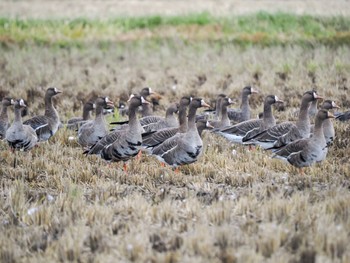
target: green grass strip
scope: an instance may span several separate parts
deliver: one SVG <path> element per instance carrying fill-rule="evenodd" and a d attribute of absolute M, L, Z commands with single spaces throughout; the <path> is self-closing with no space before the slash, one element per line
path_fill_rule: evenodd
<path fill-rule="evenodd" d="M 306 44 L 317 45 L 318 43 L 338 46 L 339 45 L 350 45 L 350 18 L 341 16 L 335 17 L 318 17 L 306 15 L 298 15 L 283 13 L 270 14 L 265 12 L 261 12 L 256 14 L 227 17 L 216 17 L 206 13 L 194 14 L 179 16 L 119 17 L 103 20 L 79 18 L 75 19 L 55 19 L 49 20 L 0 18 L 0 44 L 39 44 L 64 46 L 75 45 L 82 45 L 94 42 L 109 43 L 124 41 L 134 41 L 152 38 L 157 39 L 182 38 L 186 40 L 202 40 L 231 42 L 243 45 L 252 44 L 267 45 Z M 173 29 L 175 33 L 170 34 L 168 29 Z"/>

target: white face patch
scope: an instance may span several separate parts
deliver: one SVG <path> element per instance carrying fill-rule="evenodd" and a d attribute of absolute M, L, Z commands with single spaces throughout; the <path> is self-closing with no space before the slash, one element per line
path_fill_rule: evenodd
<path fill-rule="evenodd" d="M 276 95 L 275 97 L 275 100 L 276 102 L 280 100 L 279 99 Z"/>
<path fill-rule="evenodd" d="M 19 102 L 20 106 L 25 107 L 26 106 L 23 99 L 20 99 L 20 104 Z"/>
<path fill-rule="evenodd" d="M 148 103 L 150 102 L 146 101 L 142 96 L 141 98 L 141 102 L 144 103 Z"/>
<path fill-rule="evenodd" d="M 94 109 L 96 108 L 96 104 L 94 102 L 92 105 L 93 110 Z"/>
<path fill-rule="evenodd" d="M 316 100 L 317 96 L 316 92 L 313 92 L 313 96 Z"/>
<path fill-rule="evenodd" d="M 153 92 L 151 88 L 149 86 L 148 90 L 149 88 L 149 93 L 152 94 Z"/>
<path fill-rule="evenodd" d="M 229 97 L 228 101 L 231 105 L 233 102 L 234 101 L 230 98 Z"/>

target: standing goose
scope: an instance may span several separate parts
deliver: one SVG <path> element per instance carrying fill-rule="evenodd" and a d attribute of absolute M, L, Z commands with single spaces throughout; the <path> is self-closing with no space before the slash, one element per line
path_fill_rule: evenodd
<path fill-rule="evenodd" d="M 96 113 L 95 120 L 89 121 L 81 126 L 78 131 L 78 143 L 83 147 L 88 147 L 93 145 L 108 133 L 107 124 L 103 113 L 103 109 L 109 107 L 113 107 L 113 102 L 108 99 L 108 97 L 100 97 L 95 100 L 96 108 Z"/>
<path fill-rule="evenodd" d="M 57 89 L 52 87 L 47 89 L 44 100 L 45 102 L 45 111 L 44 115 L 39 115 L 32 117 L 34 118 L 29 119 L 24 122 L 25 125 L 29 125 L 35 130 L 38 137 L 39 141 L 46 141 L 56 133 L 59 127 L 60 123 L 59 116 L 52 102 L 52 98 L 58 94 L 62 92 Z"/>
<path fill-rule="evenodd" d="M 248 86 L 242 89 L 242 99 L 240 109 L 230 109 L 232 110 L 228 111 L 228 115 L 229 119 L 235 122 L 242 122 L 250 119 L 250 113 L 249 96 L 252 94 L 258 93 L 258 91 L 253 88 L 254 87 Z"/>
<path fill-rule="evenodd" d="M 314 135 L 310 138 L 306 138 L 300 139 L 289 144 L 285 146 L 276 152 L 273 157 L 284 159 L 294 166 L 299 167 L 306 167 L 311 165 L 316 162 L 322 162 L 326 157 L 328 149 L 326 140 L 324 135 L 323 126 L 324 121 L 330 118 L 334 118 L 334 115 L 324 109 L 320 109 L 316 115 Z"/>
<path fill-rule="evenodd" d="M 220 129 L 230 126 L 230 120 L 228 116 L 228 109 L 227 107 L 232 104 L 233 104 L 233 101 L 229 98 L 222 98 L 220 101 L 220 118 L 222 119 L 218 120 L 210 121 L 210 124 L 215 128 Z"/>
<path fill-rule="evenodd" d="M 14 104 L 14 100 L 6 97 L 2 99 L 2 106 L 0 116 L 0 140 L 4 139 L 6 134 L 6 132 L 10 125 L 9 122 L 8 116 L 7 109 L 9 106 Z"/>
<path fill-rule="evenodd" d="M 203 143 L 201 138 L 196 127 L 195 118 L 196 120 L 196 112 L 198 108 L 203 107 L 209 107 L 209 105 L 205 103 L 203 99 L 199 98 L 193 98 L 189 106 L 188 123 L 188 130 L 184 133 L 179 133 L 163 142 L 152 150 L 152 154 L 156 156 L 161 162 L 164 162 L 174 167 L 181 165 L 189 164 L 195 162 L 202 151 Z"/>
<path fill-rule="evenodd" d="M 19 100 L 15 101 L 14 105 L 15 111 L 15 117 L 14 121 L 11 125 L 6 132 L 6 140 L 10 146 L 14 150 L 22 150 L 27 151 L 34 147 L 38 141 L 37 135 L 34 129 L 31 126 L 22 124 L 21 110 L 27 106 L 25 104 L 22 98 Z"/>
<path fill-rule="evenodd" d="M 278 102 L 284 102 L 274 95 L 267 95 L 264 101 L 264 106 L 262 119 L 249 120 L 239 123 L 227 128 L 220 130 L 218 133 L 227 139 L 233 142 L 237 143 L 241 143 L 246 140 L 259 133 L 275 125 L 276 125 L 276 121 L 272 113 L 272 105 Z"/>
<path fill-rule="evenodd" d="M 302 98 L 299 115 L 298 119 L 296 123 L 288 121 L 281 123 L 270 128 L 252 137 L 244 142 L 246 144 L 257 144 L 266 149 L 269 149 L 281 147 L 295 140 L 303 138 L 308 138 L 310 135 L 310 120 L 308 114 L 308 109 L 310 104 L 313 100 L 322 99 L 322 96 L 317 95 L 316 91 L 308 91 L 304 93 Z"/>
<path fill-rule="evenodd" d="M 187 96 L 183 96 L 180 101 L 178 117 L 179 121 L 179 127 L 162 129 L 153 133 L 147 133 L 142 135 L 142 145 L 147 151 L 151 152 L 153 148 L 157 146 L 166 140 L 172 137 L 179 132 L 181 133 L 185 133 L 186 132 L 188 127 L 187 120 L 187 108 L 191 102 L 192 98 Z"/>
<path fill-rule="evenodd" d="M 86 154 L 97 154 L 101 156 L 101 158 L 110 161 L 118 162 L 119 161 L 126 161 L 133 157 L 137 155 L 140 149 L 142 141 L 142 128 L 137 116 L 136 112 L 138 108 L 145 100 L 143 97 L 136 95 L 131 95 L 129 101 L 129 124 L 127 129 L 123 130 L 117 130 L 110 133 L 97 142 Z"/>
<path fill-rule="evenodd" d="M 89 120 L 91 119 L 91 116 L 90 112 L 94 110 L 96 107 L 94 103 L 89 101 L 85 103 L 83 107 L 83 113 L 82 117 L 74 117 L 68 120 L 67 123 L 67 128 L 69 129 L 76 130 L 84 124 Z"/>

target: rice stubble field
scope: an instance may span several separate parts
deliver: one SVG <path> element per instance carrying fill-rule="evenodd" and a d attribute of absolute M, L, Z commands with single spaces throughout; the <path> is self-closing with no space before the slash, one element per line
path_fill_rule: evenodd
<path fill-rule="evenodd" d="M 250 151 L 245 147 L 229 143 L 225 139 L 206 131 L 203 135 L 204 152 L 196 163 L 181 167 L 178 174 L 169 167 L 162 167 L 154 157 L 143 155 L 140 160 L 134 159 L 128 162 L 128 172 L 124 173 L 121 162 L 109 164 L 95 156 L 84 156 L 77 142 L 68 138 L 76 133 L 62 128 L 54 137 L 28 152 L 16 152 L 17 166 L 13 168 L 14 156 L 4 141 L 0 141 L 1 208 L 0 219 L 0 262 L 68 262 L 339 262 L 349 262 L 350 204 L 349 124 L 333 121 L 336 132 L 336 138 L 324 162 L 305 169 L 303 174 L 288 164 L 271 158 L 271 154 L 260 149 Z M 250 98 L 253 116 L 261 112 L 264 96 L 274 94 L 284 100 L 285 110 L 273 112 L 279 121 L 296 118 L 293 114 L 298 108 L 303 91 L 315 89 L 324 97 L 335 100 L 342 110 L 349 110 L 350 49 L 348 44 L 313 43 L 245 42 L 238 43 L 229 38 L 188 38 L 181 34 L 170 37 L 143 37 L 153 29 L 128 29 L 125 35 L 134 35 L 126 41 L 109 40 L 103 43 L 85 36 L 77 45 L 72 35 L 61 45 L 56 45 L 51 35 L 40 43 L 11 35 L 11 41 L 2 37 L 0 57 L 0 97 L 7 96 L 26 99 L 30 116 L 44 112 L 43 97 L 46 87 L 55 86 L 64 92 L 55 97 L 55 104 L 63 122 L 73 116 L 81 115 L 81 100 L 98 95 L 109 96 L 115 103 L 148 85 L 163 96 L 157 109 L 157 114 L 163 115 L 167 105 L 185 95 L 199 96 L 211 103 L 220 92 L 238 100 L 234 107 L 239 107 L 241 89 L 248 84 L 256 86 L 260 93 Z M 160 25 L 164 27 L 179 31 L 178 25 Z M 122 118 L 116 114 L 108 117 L 109 121 Z M 202 30 L 206 25 L 194 25 Z M 13 109 L 9 116 L 13 120 Z"/>

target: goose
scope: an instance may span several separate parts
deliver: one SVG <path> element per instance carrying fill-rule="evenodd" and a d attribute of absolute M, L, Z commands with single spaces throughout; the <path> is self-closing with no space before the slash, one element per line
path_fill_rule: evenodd
<path fill-rule="evenodd" d="M 166 112 L 166 116 L 158 121 L 154 123 L 151 123 L 147 125 L 142 125 L 141 120 L 140 122 L 145 132 L 157 131 L 158 130 L 165 128 L 177 127 L 178 126 L 178 122 L 174 114 L 178 112 L 179 108 L 179 104 L 177 103 L 176 103 L 169 106 Z"/>
<path fill-rule="evenodd" d="M 192 163 L 196 161 L 198 157 L 202 152 L 203 143 L 201 138 L 196 127 L 195 118 L 196 120 L 196 112 L 198 108 L 203 107 L 209 107 L 209 105 L 205 103 L 203 99 L 199 98 L 193 98 L 189 106 L 188 123 L 188 130 L 184 133 L 178 133 L 174 136 L 168 139 L 161 144 L 156 147 L 152 150 L 152 155 L 156 156 L 158 160 L 171 166 L 176 168 L 178 166 Z"/>
<path fill-rule="evenodd" d="M 209 120 L 207 119 L 220 120 L 221 118 L 221 99 L 225 98 L 227 96 L 224 94 L 218 94 L 215 103 L 215 110 L 211 109 L 208 109 L 204 110 L 202 114 L 198 114 L 196 117 L 196 121 L 201 120 Z"/>
<path fill-rule="evenodd" d="M 350 110 L 342 113 L 337 113 L 336 120 L 343 122 L 349 121 L 350 119 Z"/>
<path fill-rule="evenodd" d="M 205 120 L 199 120 L 196 122 L 196 126 L 198 131 L 199 136 L 202 137 L 202 134 L 204 130 L 209 130 L 214 129 L 214 126 L 211 125 L 209 121 Z"/>
<path fill-rule="evenodd" d="M 316 162 L 322 162 L 326 157 L 328 149 L 326 140 L 324 135 L 323 126 L 324 121 L 330 118 L 336 117 L 325 109 L 320 109 L 316 115 L 314 135 L 310 138 L 305 138 L 294 141 L 275 152 L 273 156 L 274 158 L 278 158 L 286 160 L 294 166 L 299 167 L 306 167 L 311 165 Z"/>
<path fill-rule="evenodd" d="M 156 99 L 160 99 L 161 97 L 158 93 L 154 91 L 149 87 L 146 87 L 142 89 L 140 93 L 140 96 L 144 98 L 146 102 L 148 96 L 154 95 Z M 142 103 L 142 108 L 141 113 L 142 117 L 151 116 L 153 113 L 153 105 L 150 103 Z"/>
<path fill-rule="evenodd" d="M 216 120 L 210 121 L 210 124 L 215 128 L 219 129 L 224 128 L 228 126 L 230 126 L 230 120 L 228 116 L 228 111 L 227 107 L 233 103 L 232 99 L 230 98 L 224 97 L 226 98 L 221 98 L 220 103 L 220 120 Z"/>
<path fill-rule="evenodd" d="M 74 117 L 68 120 L 66 126 L 68 129 L 77 130 L 84 124 L 89 120 L 91 119 L 91 115 L 90 112 L 94 110 L 96 107 L 96 105 L 92 102 L 89 101 L 85 103 L 83 107 L 83 113 L 82 117 Z"/>
<path fill-rule="evenodd" d="M 160 116 L 152 115 L 143 117 L 139 119 L 139 121 L 144 130 L 144 132 L 148 132 L 158 130 L 164 128 L 170 127 L 174 127 L 178 126 L 178 123 L 176 118 L 174 115 L 174 113 L 178 112 L 179 105 L 177 104 L 172 104 L 167 109 L 165 118 Z M 109 124 L 116 124 L 118 125 L 111 129 L 112 130 L 110 131 L 127 129 L 128 127 L 128 121 L 123 121 L 119 122 L 112 122 Z M 142 104 L 151 104 L 146 100 L 144 99 Z"/>
<path fill-rule="evenodd" d="M 95 154 L 100 155 L 101 158 L 108 161 L 118 162 L 119 161 L 124 161 L 124 162 L 137 155 L 141 147 L 142 139 L 141 132 L 142 134 L 142 128 L 137 116 L 136 111 L 139 106 L 146 101 L 144 98 L 138 95 L 131 95 L 129 99 L 129 124 L 127 129 L 123 130 L 117 130 L 112 132 L 105 136 L 101 139 L 85 153 L 88 154 Z"/>
<path fill-rule="evenodd" d="M 103 109 L 107 107 L 113 107 L 113 102 L 107 97 L 98 97 L 95 102 L 96 106 L 96 111 L 95 109 L 96 114 L 95 119 L 87 122 L 80 127 L 78 131 L 78 143 L 83 147 L 88 147 L 94 145 L 99 139 L 103 137 L 108 133 L 107 124 L 103 113 Z"/>
<path fill-rule="evenodd" d="M 303 138 L 308 138 L 310 135 L 310 120 L 308 114 L 308 109 L 310 104 L 313 100 L 322 99 L 322 96 L 317 95 L 316 91 L 308 91 L 304 93 L 301 102 L 300 111 L 298 119 L 296 123 L 288 121 L 287 122 L 283 122 L 268 129 L 244 141 L 244 144 L 257 144 L 265 149 L 269 149 L 278 148 L 283 146 L 295 140 Z"/>
<path fill-rule="evenodd" d="M 333 124 L 330 118 L 327 119 L 323 121 L 323 130 L 327 145 L 328 146 L 330 146 L 331 145 L 333 141 L 335 136 L 335 132 Z M 321 106 L 321 109 L 329 110 L 334 109 L 338 109 L 339 107 L 334 101 L 330 100 L 325 100 Z M 312 128 L 314 131 L 314 126 Z"/>
<path fill-rule="evenodd" d="M 38 115 L 26 120 L 23 124 L 32 126 L 31 127 L 35 130 L 38 137 L 39 141 L 46 141 L 50 138 L 56 133 L 59 128 L 60 124 L 61 124 L 59 116 L 52 102 L 52 98 L 56 95 L 62 93 L 56 88 L 52 87 L 47 89 L 44 100 L 45 102 L 45 111 L 44 115 Z"/>
<path fill-rule="evenodd" d="M 188 127 L 187 122 L 187 108 L 191 102 L 192 98 L 187 96 L 185 96 L 181 98 L 179 105 L 179 111 L 178 115 L 179 123 L 179 127 L 169 128 L 162 129 L 155 132 L 147 133 L 143 134 L 142 137 L 142 145 L 144 149 L 150 153 L 151 153 L 152 149 L 163 142 L 171 137 L 172 137 L 179 132 L 181 133 L 185 133 L 186 132 Z"/>
<path fill-rule="evenodd" d="M 318 110 L 317 107 L 318 100 L 313 100 L 315 101 L 312 101 L 308 110 L 308 114 L 311 120 L 314 119 Z M 293 116 L 297 118 L 299 117 L 299 110 L 295 112 L 294 112 Z"/>
<path fill-rule="evenodd" d="M 3 97 L 1 104 L 2 106 L 0 116 L 0 140 L 4 139 L 6 134 L 6 132 L 10 125 L 9 122 L 8 114 L 7 109 L 10 106 L 14 104 L 14 100 L 11 98 L 5 97 L 4 99 Z"/>
<path fill-rule="evenodd" d="M 11 126 L 7 129 L 5 137 L 10 147 L 14 150 L 20 150 L 27 151 L 33 148 L 38 142 L 38 138 L 36 132 L 30 125 L 26 125 L 22 123 L 21 110 L 26 107 L 23 99 L 19 99 L 14 102 L 15 116 L 14 121 Z"/>
<path fill-rule="evenodd" d="M 249 97 L 251 94 L 255 94 L 259 92 L 251 86 L 246 86 L 248 87 L 243 88 L 241 98 L 242 96 L 242 99 L 240 109 L 232 109 L 229 111 L 228 112 L 228 116 L 230 120 L 236 122 L 240 122 L 245 121 L 250 119 L 250 114 Z"/>
<path fill-rule="evenodd" d="M 229 140 L 236 143 L 241 143 L 246 140 L 259 133 L 275 125 L 276 125 L 276 121 L 272 113 L 272 105 L 276 103 L 282 103 L 284 102 L 274 95 L 269 95 L 265 97 L 264 104 L 263 114 L 262 119 L 257 119 L 249 120 L 239 123 L 227 128 L 219 130 L 217 133 Z"/>

